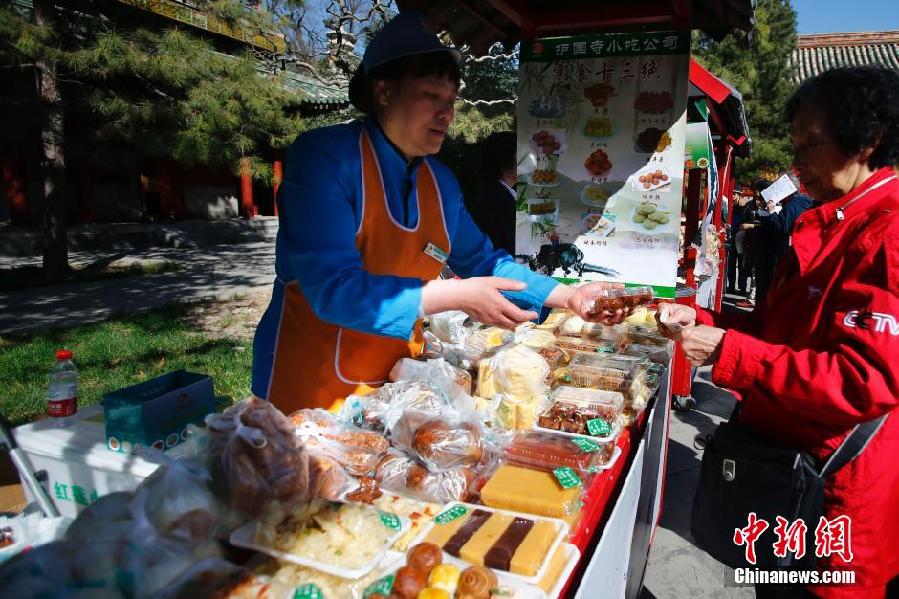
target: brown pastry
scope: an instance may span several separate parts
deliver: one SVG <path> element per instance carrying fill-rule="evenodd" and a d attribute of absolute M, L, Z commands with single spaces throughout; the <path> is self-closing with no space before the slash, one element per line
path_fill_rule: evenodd
<path fill-rule="evenodd" d="M 407 553 L 406 558 L 407 565 L 420 568 L 430 573 L 431 570 L 438 565 L 442 564 L 442 551 L 440 547 L 431 543 L 421 543 L 410 548 Z"/>
<path fill-rule="evenodd" d="M 367 476 L 359 479 L 359 487 L 346 495 L 346 499 L 350 501 L 372 504 L 374 500 L 380 498 L 383 494 L 375 477 L 371 476 Z"/>
<path fill-rule="evenodd" d="M 465 421 L 461 426 L 452 427 L 446 421 L 439 419 L 430 419 L 421 424 L 415 432 L 412 443 L 412 448 L 428 465 L 440 470 L 461 466 L 471 466 L 479 462 L 483 456 L 483 450 L 481 434 L 476 425 Z"/>
<path fill-rule="evenodd" d="M 306 501 L 310 499 L 309 455 L 297 439 L 293 423 L 268 401 L 253 398 L 239 402 L 222 413 L 208 417 L 207 425 L 210 435 L 208 458 L 215 492 L 225 499 L 230 506 L 252 517 L 258 516 L 264 507 L 274 500 L 287 501 Z"/>
<path fill-rule="evenodd" d="M 455 599 L 490 599 L 492 590 L 498 587 L 498 579 L 495 573 L 488 568 L 477 566 L 470 566 L 464 570 L 461 574 L 458 585 L 456 590 Z"/>
<path fill-rule="evenodd" d="M 392 595 L 396 595 L 402 599 L 416 599 L 420 590 L 427 586 L 429 571 L 409 565 L 405 565 L 398 569 L 396 573 L 392 589 Z"/>
<path fill-rule="evenodd" d="M 314 455 L 309 458 L 310 478 L 310 486 L 313 492 L 313 496 L 333 501 L 338 499 L 347 485 L 347 473 L 341 464 L 336 460 L 328 456 L 320 455 Z"/>

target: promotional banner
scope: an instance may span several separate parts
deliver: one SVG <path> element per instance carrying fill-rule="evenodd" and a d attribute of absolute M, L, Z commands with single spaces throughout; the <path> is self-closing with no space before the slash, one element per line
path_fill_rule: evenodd
<path fill-rule="evenodd" d="M 599 34 L 522 42 L 517 120 L 519 173 L 516 236 L 516 256 L 532 268 L 565 280 L 609 280 L 653 286 L 659 297 L 674 297 L 678 256 L 682 199 L 689 58 L 689 34 L 659 33 Z"/>

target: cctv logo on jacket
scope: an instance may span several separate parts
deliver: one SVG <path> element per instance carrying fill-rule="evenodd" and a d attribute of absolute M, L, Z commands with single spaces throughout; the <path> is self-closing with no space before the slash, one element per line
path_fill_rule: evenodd
<path fill-rule="evenodd" d="M 869 330 L 879 333 L 887 332 L 893 336 L 899 336 L 899 322 L 896 317 L 890 314 L 874 312 L 860 312 L 856 309 L 847 313 L 843 320 L 843 324 L 849 328 L 858 328 L 864 330 Z"/>

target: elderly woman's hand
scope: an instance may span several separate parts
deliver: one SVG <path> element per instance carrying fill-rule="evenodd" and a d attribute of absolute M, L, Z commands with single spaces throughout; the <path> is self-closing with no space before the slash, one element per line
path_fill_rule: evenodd
<path fill-rule="evenodd" d="M 682 328 L 673 338 L 680 343 L 682 349 L 691 365 L 697 367 L 714 363 L 720 354 L 722 342 L 726 331 L 719 328 L 703 325 Z"/>
<path fill-rule="evenodd" d="M 677 340 L 677 336 L 680 330 L 686 327 L 691 327 L 695 324 L 697 313 L 695 309 L 689 306 L 668 302 L 660 304 L 659 309 L 655 316 L 659 331 L 668 338 Z"/>

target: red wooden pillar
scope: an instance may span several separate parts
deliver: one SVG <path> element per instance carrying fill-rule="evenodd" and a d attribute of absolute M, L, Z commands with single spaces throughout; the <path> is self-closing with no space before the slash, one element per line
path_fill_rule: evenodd
<path fill-rule="evenodd" d="M 273 214 L 278 217 L 278 211 L 277 198 L 278 190 L 283 179 L 283 164 L 281 160 L 274 160 L 273 165 Z"/>
<path fill-rule="evenodd" d="M 253 201 L 253 190 L 252 171 L 249 160 L 245 158 L 241 160 L 240 178 L 241 188 L 241 207 L 244 218 L 253 218 L 257 215 L 257 211 Z"/>
<path fill-rule="evenodd" d="M 28 223 L 31 216 L 27 197 L 26 176 L 23 159 L 20 152 L 4 155 L 2 162 L 2 169 L 3 185 L 9 206 L 9 212 L 11 223 Z"/>

